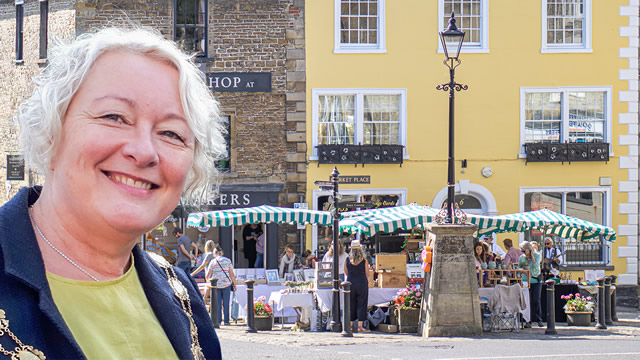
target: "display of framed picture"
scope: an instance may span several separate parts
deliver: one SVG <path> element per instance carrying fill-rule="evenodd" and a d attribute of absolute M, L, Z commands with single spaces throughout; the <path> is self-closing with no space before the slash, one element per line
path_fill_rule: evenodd
<path fill-rule="evenodd" d="M 293 272 L 295 279 L 296 282 L 305 282 L 304 273 L 302 269 L 296 269 L 298 270 L 294 270 Z"/>
<path fill-rule="evenodd" d="M 280 284 L 279 274 L 277 269 L 267 269 L 265 271 L 267 282 L 270 285 L 275 285 Z"/>
<path fill-rule="evenodd" d="M 315 279 L 315 270 L 313 269 L 304 269 L 303 272 L 305 281 L 314 281 Z"/>

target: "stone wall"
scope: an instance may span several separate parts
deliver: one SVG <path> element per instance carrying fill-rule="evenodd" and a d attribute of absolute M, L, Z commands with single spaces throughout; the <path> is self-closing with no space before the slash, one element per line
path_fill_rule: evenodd
<path fill-rule="evenodd" d="M 278 199 L 281 206 L 292 206 L 306 190 L 305 102 L 304 37 L 304 0 L 218 0 L 209 2 L 209 56 L 214 59 L 206 65 L 207 72 L 270 72 L 272 77 L 272 91 L 261 93 L 216 93 L 224 113 L 231 116 L 231 171 L 225 176 L 224 184 L 249 184 L 276 183 L 285 185 Z M 298 244 L 295 227 L 280 226 L 280 249 L 286 243 Z"/>
<path fill-rule="evenodd" d="M 78 34 L 88 32 L 108 26 L 115 26 L 124 27 L 139 26 L 156 29 L 168 38 L 172 38 L 173 34 L 173 7 L 174 1 L 170 0 L 154 1 L 155 0 L 118 1 L 78 0 L 76 19 L 77 26 L 76 30 Z"/>
<path fill-rule="evenodd" d="M 0 185 L 0 205 L 5 202 L 18 191 L 20 187 L 27 185 L 29 181 L 29 173 L 25 174 L 25 181 L 6 181 L 6 154 L 21 154 L 17 127 L 12 121 L 18 106 L 25 98 L 29 96 L 33 88 L 32 80 L 47 62 L 39 59 L 40 5 L 40 1 L 26 0 L 24 6 L 23 56 L 24 60 L 22 64 L 15 63 L 15 43 L 16 9 L 13 1 L 0 1 Z M 74 34 L 75 22 L 74 18 L 73 1 L 49 1 L 49 18 L 48 31 L 49 47 L 54 39 L 70 39 Z M 32 174 L 30 179 L 34 183 L 40 183 L 42 180 Z M 6 183 L 10 183 L 10 191 Z"/>

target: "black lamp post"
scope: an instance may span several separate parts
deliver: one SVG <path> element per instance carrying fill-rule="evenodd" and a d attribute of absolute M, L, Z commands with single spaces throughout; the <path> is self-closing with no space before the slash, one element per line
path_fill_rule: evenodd
<path fill-rule="evenodd" d="M 450 82 L 439 85 L 435 89 L 449 92 L 449 138 L 448 161 L 448 195 L 444 222 L 451 224 L 456 223 L 455 216 L 455 185 L 454 162 L 454 107 L 455 91 L 467 90 L 469 86 L 456 83 L 454 79 L 455 75 L 455 69 L 461 62 L 459 59 L 460 50 L 466 33 L 457 29 L 454 13 L 452 13 L 447 29 L 439 33 L 445 55 L 444 64 L 450 69 Z"/>
<path fill-rule="evenodd" d="M 333 316 L 330 325 L 333 332 L 341 332 L 340 311 L 340 284 L 341 282 L 339 278 L 339 244 L 338 244 L 340 212 L 338 206 L 339 190 L 338 192 L 339 172 L 335 166 L 330 178 L 332 183 L 333 199 L 333 268 L 332 274 L 333 276 L 332 298 L 332 310 Z"/>

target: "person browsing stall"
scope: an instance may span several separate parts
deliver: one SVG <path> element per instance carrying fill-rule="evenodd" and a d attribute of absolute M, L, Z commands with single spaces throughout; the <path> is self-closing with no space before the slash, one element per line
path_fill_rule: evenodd
<path fill-rule="evenodd" d="M 508 238 L 503 241 L 504 246 L 507 250 L 506 254 L 504 258 L 504 263 L 507 267 L 511 264 L 513 264 L 517 265 L 520 257 L 522 253 L 519 249 L 513 246 L 513 241 Z"/>
<path fill-rule="evenodd" d="M 230 259 L 222 255 L 224 255 L 222 247 L 218 245 L 214 247 L 213 258 L 208 265 L 205 276 L 208 280 L 217 279 L 217 286 L 216 295 L 219 300 L 217 303 L 217 316 L 218 321 L 222 321 L 222 307 L 224 307 L 224 325 L 230 325 L 230 299 L 231 291 L 235 291 L 236 285 L 236 278 L 233 269 L 232 263 Z"/>
<path fill-rule="evenodd" d="M 184 234 L 181 228 L 177 227 L 173 231 L 174 236 L 177 238 L 178 248 L 178 258 L 176 266 L 184 271 L 185 273 L 190 274 L 191 272 L 191 266 L 192 262 L 195 258 L 190 252 L 191 248 L 197 249 L 197 245 L 191 240 L 192 239 Z"/>
<path fill-rule="evenodd" d="M 524 253 L 520 256 L 518 265 L 520 269 L 530 270 L 530 288 L 529 292 L 530 300 L 530 318 L 532 322 L 537 322 L 538 327 L 543 327 L 541 309 L 541 300 L 542 280 L 540 268 L 540 261 L 541 257 L 539 253 L 534 250 L 530 242 L 524 241 L 519 248 Z M 527 280 L 526 275 L 522 274 L 523 281 Z M 531 327 L 531 322 L 525 324 L 525 327 Z"/>
<path fill-rule="evenodd" d="M 481 240 L 483 240 L 489 247 L 490 252 L 494 254 L 495 255 L 495 259 L 504 259 L 506 253 L 499 245 L 494 242 L 494 238 L 495 234 L 487 234 L 482 237 Z"/>
<path fill-rule="evenodd" d="M 256 244 L 258 240 L 258 236 L 262 233 L 262 229 L 260 224 L 249 224 L 244 227 L 243 232 L 243 247 L 244 255 L 248 262 L 248 268 L 254 268 L 256 263 L 257 255 Z"/>
<path fill-rule="evenodd" d="M 344 281 L 345 277 L 344 270 L 344 265 L 348 256 L 346 253 L 341 241 L 338 241 L 339 254 L 338 259 L 339 265 L 339 276 L 340 280 Z M 332 244 L 327 253 L 325 253 L 323 257 L 322 262 L 329 262 L 333 263 L 333 258 L 334 250 Z"/>
<path fill-rule="evenodd" d="M 147 254 L 137 245 L 141 237 L 170 215 L 184 193 L 185 199 L 193 200 L 217 174 L 213 163 L 226 152 L 217 103 L 209 91 L 197 66 L 171 42 L 152 32 L 141 30 L 104 29 L 90 34 L 82 34 L 75 41 L 53 47 L 48 57 L 48 65 L 36 79 L 33 94 L 20 105 L 16 118 L 27 167 L 45 175 L 44 186 L 26 187 L 0 208 L 0 341 L 3 354 L 10 358 L 53 359 L 122 359 L 126 358 L 167 359 L 221 359 L 220 344 L 197 286 L 190 277 L 155 254 Z"/>
<path fill-rule="evenodd" d="M 350 298 L 351 314 L 351 322 L 358 320 L 357 332 L 370 332 L 364 326 L 364 322 L 367 318 L 369 288 L 368 287 L 369 265 L 359 240 L 352 240 L 351 245 L 351 251 L 348 258 L 344 266 L 344 271 L 347 281 L 351 282 L 351 294 Z"/>

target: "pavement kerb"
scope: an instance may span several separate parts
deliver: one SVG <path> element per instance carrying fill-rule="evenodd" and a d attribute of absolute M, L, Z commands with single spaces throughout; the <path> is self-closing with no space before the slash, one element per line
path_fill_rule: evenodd
<path fill-rule="evenodd" d="M 326 332 L 293 331 L 288 329 L 280 330 L 278 324 L 273 331 L 260 331 L 256 333 L 246 333 L 247 327 L 243 324 L 224 326 L 217 330 L 218 338 L 225 339 L 295 347 L 308 346 L 322 346 L 376 343 L 409 343 L 420 342 L 499 340 L 514 339 L 536 339 L 540 340 L 567 339 L 600 339 L 604 337 L 611 339 L 616 338 L 620 339 L 627 338 L 640 337 L 640 311 L 632 309 L 618 309 L 619 320 L 605 330 L 595 329 L 595 323 L 588 327 L 567 326 L 564 322 L 556 324 L 557 335 L 545 335 L 545 328 L 531 328 L 523 329 L 519 332 L 488 332 L 479 337 L 453 338 L 423 338 L 415 334 L 393 334 L 378 332 L 359 334 L 355 333 L 352 337 L 343 337 L 340 333 Z"/>

